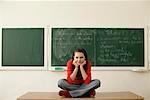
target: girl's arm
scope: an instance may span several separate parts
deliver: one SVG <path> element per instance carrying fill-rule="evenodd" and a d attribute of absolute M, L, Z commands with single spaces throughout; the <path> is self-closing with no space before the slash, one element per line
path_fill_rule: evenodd
<path fill-rule="evenodd" d="M 73 61 L 74 66 L 75 64 L 75 69 L 74 70 L 70 76 L 70 78 L 74 81 L 76 77 L 79 67 L 79 64 L 77 62 Z"/>
<path fill-rule="evenodd" d="M 70 74 L 70 78 L 74 81 L 76 77 L 78 71 L 78 67 L 75 67 L 75 68 L 71 75 Z"/>
<path fill-rule="evenodd" d="M 80 65 L 80 69 L 83 79 L 86 80 L 87 76 L 87 75 L 83 67 L 86 63 L 86 61 L 84 61 L 83 64 Z"/>
<path fill-rule="evenodd" d="M 84 80 L 85 85 L 86 84 L 89 84 L 91 81 L 91 64 L 88 60 L 86 63 L 87 63 L 87 67 L 86 65 L 87 69 L 86 72 L 83 67 L 80 67 L 81 73 Z"/>

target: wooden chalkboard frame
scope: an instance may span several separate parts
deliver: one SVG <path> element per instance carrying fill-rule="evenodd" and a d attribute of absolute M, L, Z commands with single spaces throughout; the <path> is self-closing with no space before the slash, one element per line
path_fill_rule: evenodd
<path fill-rule="evenodd" d="M 0 65 L 0 70 L 47 70 L 47 54 L 46 56 L 47 50 L 47 42 L 46 44 L 47 40 L 47 30 L 46 26 L 2 26 L 0 29 L 1 36 L 0 34 L 0 37 L 2 41 L 2 32 L 3 28 L 7 28 L 5 29 L 10 28 L 19 28 L 17 29 L 22 28 L 23 29 L 27 28 L 27 29 L 31 28 L 32 29 L 33 28 L 38 29 L 39 28 L 44 30 L 43 35 L 43 64 L 41 65 L 14 65 L 10 66 L 12 65 L 7 66 L 7 65 L 2 66 L 2 50 L 1 48 L 0 51 L 1 53 L 0 54 L 1 59 L 0 62 L 1 67 Z M 2 42 L 1 40 L 0 42 L 0 46 L 2 49 Z"/>
<path fill-rule="evenodd" d="M 144 28 L 144 66 L 106 66 L 108 67 L 104 66 L 92 66 L 92 70 L 135 70 L 133 71 L 141 69 L 143 70 L 147 70 L 148 68 L 148 49 L 147 51 L 148 45 L 148 28 L 146 27 L 116 27 L 119 28 Z M 92 28 L 90 27 L 50 27 L 49 29 L 52 36 L 52 28 Z M 57 68 L 61 67 L 65 69 L 66 69 L 66 66 L 52 66 L 51 62 L 51 58 L 49 61 L 49 67 L 50 65 L 49 69 L 53 69 L 59 67 Z M 94 28 L 111 28 L 109 27 L 91 27 Z M 52 41 L 51 38 L 53 37 L 49 36 L 50 40 L 51 41 Z M 51 42 L 48 43 L 51 43 L 50 47 L 51 49 L 52 43 Z M 115 27 L 110 27 L 113 28 L 117 28 Z M 52 57 L 51 51 L 50 54 Z"/>

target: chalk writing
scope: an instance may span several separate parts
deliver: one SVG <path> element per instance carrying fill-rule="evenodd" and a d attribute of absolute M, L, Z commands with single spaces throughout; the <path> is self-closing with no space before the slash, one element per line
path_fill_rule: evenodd
<path fill-rule="evenodd" d="M 52 65 L 65 65 L 68 59 L 70 59 L 72 51 L 76 48 L 80 48 L 81 47 L 86 49 L 88 53 L 88 57 L 92 62 L 93 65 L 98 66 L 104 66 L 102 65 L 108 66 L 112 66 L 110 65 L 117 66 L 126 66 L 130 65 L 137 66 L 143 66 L 144 64 L 144 29 L 142 28 L 53 28 L 52 31 Z"/>

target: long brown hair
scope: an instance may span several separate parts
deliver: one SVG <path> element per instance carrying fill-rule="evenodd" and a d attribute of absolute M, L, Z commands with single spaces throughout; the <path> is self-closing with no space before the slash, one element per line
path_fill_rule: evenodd
<path fill-rule="evenodd" d="M 79 48 L 75 50 L 72 55 L 72 62 L 74 60 L 75 52 L 80 52 L 84 54 L 85 58 L 86 62 L 87 61 L 85 65 L 83 67 L 85 71 L 87 71 L 87 67 L 88 59 L 86 50 L 82 48 Z M 77 79 L 83 79 L 81 73 L 80 69 L 77 73 Z M 72 63 L 72 72 L 75 68 L 75 67 Z"/>
<path fill-rule="evenodd" d="M 72 54 L 72 60 L 74 60 L 75 52 L 80 52 L 84 54 L 85 58 L 85 60 L 88 60 L 87 54 L 86 50 L 82 48 L 79 48 L 75 50 Z"/>

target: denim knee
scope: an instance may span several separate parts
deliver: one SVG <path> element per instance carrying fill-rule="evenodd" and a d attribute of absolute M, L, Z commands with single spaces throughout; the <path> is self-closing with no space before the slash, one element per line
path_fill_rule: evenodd
<path fill-rule="evenodd" d="M 61 88 L 64 82 L 64 79 L 60 79 L 58 82 L 58 87 L 60 87 Z"/>
<path fill-rule="evenodd" d="M 100 87 L 101 85 L 101 84 L 100 80 L 96 79 L 94 79 L 94 81 L 96 84 L 96 88 Z"/>

